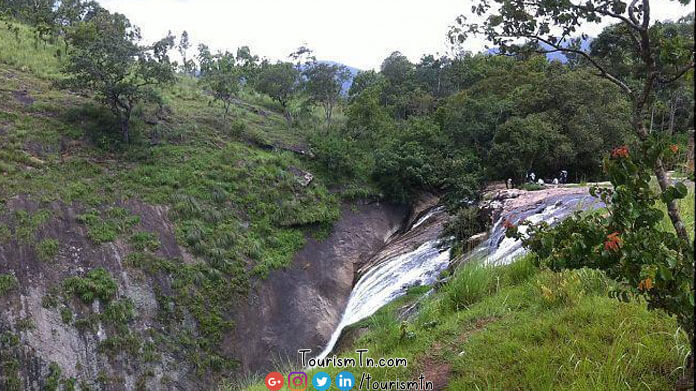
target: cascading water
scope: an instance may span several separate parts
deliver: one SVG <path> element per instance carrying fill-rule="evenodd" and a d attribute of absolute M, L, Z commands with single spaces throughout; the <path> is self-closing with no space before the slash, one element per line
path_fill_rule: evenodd
<path fill-rule="evenodd" d="M 414 251 L 389 260 L 373 268 L 358 281 L 352 292 L 340 323 L 332 335 L 326 347 L 317 358 L 322 359 L 331 353 L 344 328 L 370 316 L 383 306 L 405 293 L 408 287 L 417 284 L 429 285 L 433 283 L 441 272 L 448 266 L 450 257 L 449 249 L 444 251 L 438 248 L 438 241 L 434 240 L 425 243 Z"/>
<path fill-rule="evenodd" d="M 521 241 L 506 237 L 506 229 L 503 222 L 506 221 L 517 226 L 520 233 L 525 234 L 529 224 L 537 223 L 543 221 L 551 225 L 558 222 L 576 211 L 595 209 L 603 206 L 602 202 L 588 194 L 572 194 L 568 195 L 560 195 L 547 198 L 541 202 L 530 207 L 514 209 L 502 215 L 494 225 L 488 239 L 469 257 L 480 256 L 483 252 L 485 263 L 499 265 L 508 264 L 526 252 L 522 245 Z M 520 224 L 524 220 L 528 224 Z"/>
<path fill-rule="evenodd" d="M 361 276 L 352 291 L 340 322 L 330 338 L 325 348 L 316 358 L 320 360 L 329 355 L 346 327 L 372 315 L 383 306 L 405 293 L 411 285 L 430 285 L 434 283 L 441 272 L 449 266 L 450 258 L 450 250 L 440 248 L 438 236 L 442 230 L 437 229 L 425 235 L 426 239 L 414 250 L 388 258 L 377 263 Z M 504 219 L 516 225 L 525 220 L 532 223 L 544 221 L 552 225 L 577 210 L 596 208 L 603 204 L 587 194 L 573 193 L 548 197 L 532 205 L 527 205 L 507 211 L 501 216 L 492 228 L 488 239 L 470 253 L 469 259 L 482 256 L 489 264 L 506 264 L 525 252 L 520 241 L 505 237 Z M 413 231 L 427 230 L 430 225 L 446 214 L 441 206 L 429 210 L 413 223 L 408 231 L 392 242 L 405 238 L 417 237 Z M 524 233 L 527 227 L 521 224 L 520 231 Z M 384 247 L 390 247 L 391 242 Z"/>

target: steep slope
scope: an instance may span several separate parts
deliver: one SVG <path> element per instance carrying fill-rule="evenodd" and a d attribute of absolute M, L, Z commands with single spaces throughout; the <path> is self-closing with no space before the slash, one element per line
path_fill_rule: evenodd
<path fill-rule="evenodd" d="M 140 106 L 133 121 L 134 144 L 123 146 L 111 130 L 116 128 L 110 112 L 87 97 L 54 88 L 62 61 L 55 56 L 61 45 L 34 44 L 31 30 L 20 25 L 17 37 L 4 29 L 0 30 L 0 389 L 40 389 L 79 384 L 84 389 L 192 389 L 215 384 L 221 376 L 234 374 L 245 361 L 234 337 L 237 327 L 258 330 L 241 308 L 252 291 L 268 289 L 274 294 L 272 272 L 281 269 L 300 270 L 313 259 L 296 255 L 306 244 L 311 249 L 332 246 L 314 238 L 326 237 L 343 213 L 357 225 L 371 213 L 355 213 L 327 188 L 319 176 L 306 184 L 308 164 L 302 130 L 288 127 L 267 98 L 244 94 L 227 117 L 193 79 L 184 78 L 162 91 L 162 104 Z M 403 210 L 372 206 L 376 221 L 373 237 L 382 237 L 405 217 Z M 326 266 L 323 292 L 339 306 L 341 292 L 352 284 L 352 264 L 348 261 L 344 281 L 333 289 L 332 265 Z M 349 256 L 357 257 L 358 245 Z M 369 243 L 358 250 L 370 251 Z"/>

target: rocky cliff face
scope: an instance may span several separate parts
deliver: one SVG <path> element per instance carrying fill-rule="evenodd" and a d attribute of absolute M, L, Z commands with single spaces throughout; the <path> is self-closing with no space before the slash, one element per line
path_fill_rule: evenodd
<path fill-rule="evenodd" d="M 321 350 L 338 323 L 353 286 L 356 270 L 381 248 L 390 236 L 402 227 L 408 215 L 406 209 L 385 204 L 374 203 L 352 207 L 344 206 L 340 220 L 336 223 L 332 232 L 326 239 L 320 241 L 310 238 L 304 248 L 295 256 L 294 263 L 289 269 L 273 272 L 267 281 L 259 282 L 250 295 L 247 302 L 239 308 L 236 331 L 226 342 L 241 360 L 243 371 L 256 371 L 271 368 L 276 361 L 296 358 L 298 349 L 307 348 L 317 352 Z"/>
<path fill-rule="evenodd" d="M 179 313 L 170 298 L 175 297 L 177 268 L 194 268 L 198 261 L 179 245 L 166 208 L 135 201 L 113 206 L 125 215 L 119 224 L 129 225 L 131 232 L 154 232 L 160 244 L 150 257 L 136 262 L 129 254 L 135 250 L 132 241 L 119 238 L 112 242 L 97 244 L 93 235 L 80 220 L 90 208 L 54 202 L 48 206 L 23 195 L 9 200 L 0 214 L 5 233 L 0 236 L 0 274 L 12 282 L 0 297 L 0 389 L 41 390 L 62 384 L 67 387 L 81 384 L 91 389 L 118 390 L 198 389 L 216 384 L 215 377 L 197 371 L 196 360 L 205 356 L 192 356 L 188 344 L 205 332 L 186 310 Z M 241 294 L 230 312 L 234 323 L 221 338 L 220 346 L 213 347 L 239 364 L 234 371 L 255 371 L 270 367 L 279 356 L 293 356 L 300 347 L 319 349 L 333 331 L 352 288 L 355 270 L 383 245 L 386 239 L 402 226 L 408 215 L 406 209 L 383 204 L 374 203 L 343 207 L 342 215 L 329 236 L 323 241 L 308 237 L 307 244 L 295 257 L 293 265 L 285 270 L 271 272 L 269 278 L 254 280 L 248 294 Z M 154 272 L 156 261 L 176 258 L 168 273 Z M 60 242 L 60 250 L 54 252 L 47 237 Z M 105 276 L 90 273 L 99 268 L 105 269 Z M 131 215 L 140 219 L 128 220 Z"/>
<path fill-rule="evenodd" d="M 157 287 L 165 287 L 149 280 L 138 271 L 124 265 L 125 256 L 129 251 L 129 245 L 121 240 L 98 246 L 89 238 L 85 226 L 77 223 L 78 217 L 86 208 L 57 202 L 39 210 L 39 202 L 27 197 L 14 197 L 5 206 L 5 210 L 26 212 L 26 218 L 15 218 L 4 223 L 15 234 L 0 241 L 0 273 L 14 276 L 17 284 L 0 299 L 0 362 L 0 381 L 8 389 L 43 390 L 55 385 L 82 381 L 86 385 L 116 389 L 187 387 L 195 385 L 185 375 L 188 369 L 172 356 L 163 355 L 150 362 L 135 359 L 113 348 L 115 344 L 126 344 L 121 328 L 125 324 L 132 343 L 146 344 L 154 342 L 147 330 L 161 327 L 157 319 L 158 309 L 155 293 Z M 122 208 L 142 217 L 135 227 L 158 233 L 160 245 L 158 255 L 193 262 L 192 258 L 178 245 L 165 208 L 130 200 Z M 109 304 L 98 298 L 89 303 L 62 292 L 64 281 L 73 276 L 83 276 L 85 271 L 102 267 L 110 274 L 118 285 Z M 105 316 L 120 308 L 131 309 L 134 317 L 129 320 Z M 44 238 L 55 238 L 69 250 L 53 253 Z M 29 239 L 39 245 L 29 246 Z M 38 222 L 38 215 L 47 216 Z"/>

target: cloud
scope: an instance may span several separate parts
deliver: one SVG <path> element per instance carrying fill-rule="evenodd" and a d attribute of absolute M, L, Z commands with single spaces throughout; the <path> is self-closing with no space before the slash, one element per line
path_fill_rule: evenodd
<path fill-rule="evenodd" d="M 470 10 L 471 2 L 459 0 L 353 0 L 349 2 L 326 0 L 102 0 L 101 4 L 109 10 L 125 14 L 141 29 L 146 40 L 153 41 L 164 36 L 170 30 L 177 35 L 187 29 L 194 44 L 205 43 L 215 50 L 233 50 L 242 45 L 250 46 L 253 53 L 275 60 L 284 59 L 299 46 L 304 44 L 313 49 L 318 58 L 336 61 L 361 69 L 378 69 L 381 61 L 393 51 L 400 51 L 416 62 L 424 53 L 446 53 L 448 49 L 446 34 L 455 17 Z M 689 8 L 672 1 L 658 0 L 661 5 L 653 10 L 656 19 L 676 18 L 689 12 Z M 484 42 L 473 39 L 464 46 L 470 50 L 481 50 Z M 602 28 L 592 28 L 588 31 L 595 36 Z"/>

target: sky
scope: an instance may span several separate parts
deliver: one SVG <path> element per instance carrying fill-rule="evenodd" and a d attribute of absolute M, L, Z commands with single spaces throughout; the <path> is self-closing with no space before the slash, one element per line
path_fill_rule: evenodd
<path fill-rule="evenodd" d="M 254 54 L 274 60 L 287 60 L 287 56 L 303 44 L 314 50 L 317 59 L 334 61 L 363 70 L 378 69 L 383 59 L 394 51 L 400 51 L 415 63 L 424 54 L 448 54 L 447 32 L 457 16 L 471 11 L 472 0 L 355 0 L 347 1 L 323 0 L 100 0 L 101 5 L 111 11 L 125 14 L 132 22 L 140 27 L 145 40 L 151 42 L 163 37 L 171 30 L 177 37 L 184 29 L 188 32 L 194 47 L 205 42 L 213 51 L 224 50 L 236 51 L 237 47 L 248 45 Z M 653 19 L 676 19 L 694 9 L 680 5 L 678 1 L 652 0 Z M 484 49 L 485 42 L 479 39 L 469 39 L 463 47 L 474 52 Z M 592 36 L 597 36 L 602 26 L 595 26 L 585 31 Z M 188 56 L 195 54 L 194 48 Z"/>

